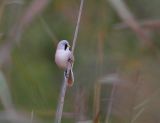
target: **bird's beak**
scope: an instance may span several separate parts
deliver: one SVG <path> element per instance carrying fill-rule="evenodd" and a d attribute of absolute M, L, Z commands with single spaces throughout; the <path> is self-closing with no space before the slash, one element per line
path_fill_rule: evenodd
<path fill-rule="evenodd" d="M 68 45 L 69 48 L 72 46 Z"/>

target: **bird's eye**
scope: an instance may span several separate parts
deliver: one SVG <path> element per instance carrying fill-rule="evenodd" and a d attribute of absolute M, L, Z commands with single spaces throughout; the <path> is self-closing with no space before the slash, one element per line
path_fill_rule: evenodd
<path fill-rule="evenodd" d="M 66 43 L 65 46 L 65 51 L 67 49 L 68 45 Z"/>

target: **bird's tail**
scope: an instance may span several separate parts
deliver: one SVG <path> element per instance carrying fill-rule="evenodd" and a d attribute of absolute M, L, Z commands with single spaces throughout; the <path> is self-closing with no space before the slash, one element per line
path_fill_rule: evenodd
<path fill-rule="evenodd" d="M 73 84 L 74 82 L 74 76 L 72 68 L 69 73 L 68 82 L 67 83 L 70 88 Z"/>

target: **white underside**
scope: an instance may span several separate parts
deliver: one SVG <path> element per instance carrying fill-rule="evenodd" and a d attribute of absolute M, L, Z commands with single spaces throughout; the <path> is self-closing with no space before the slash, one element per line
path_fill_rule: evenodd
<path fill-rule="evenodd" d="M 70 50 L 63 50 L 59 49 L 61 50 L 57 50 L 55 56 L 55 61 L 57 65 L 61 68 L 66 69 L 67 68 L 68 60 L 71 54 Z"/>

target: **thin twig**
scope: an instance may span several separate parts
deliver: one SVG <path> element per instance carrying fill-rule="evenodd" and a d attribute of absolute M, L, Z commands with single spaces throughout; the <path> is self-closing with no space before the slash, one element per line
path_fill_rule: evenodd
<path fill-rule="evenodd" d="M 79 12 L 77 23 L 74 35 L 72 47 L 72 55 L 74 52 L 75 46 L 77 39 L 77 37 L 79 29 L 80 22 L 81 16 L 82 11 L 83 7 L 84 0 L 81 0 L 81 2 Z"/>
<path fill-rule="evenodd" d="M 67 83 L 68 79 L 64 74 L 64 82 L 63 80 L 61 91 L 58 105 L 55 119 L 55 123 L 61 123 L 63 108 L 64 104 L 64 100 L 67 88 Z M 80 21 L 82 11 L 84 0 L 81 0 L 80 8 L 79 11 L 77 23 L 74 35 L 72 47 L 72 54 L 74 54 L 74 51 L 77 38 L 78 32 Z M 67 69 L 67 73 L 65 74 L 69 75 L 69 73 L 72 67 L 72 64 L 70 63 L 68 63 Z"/>
<path fill-rule="evenodd" d="M 64 100 L 66 92 L 67 87 L 67 83 L 66 79 L 68 78 L 64 77 L 64 81 L 62 85 L 61 92 L 58 105 L 56 114 L 55 119 L 55 123 L 61 123 L 61 119 L 63 110 Z"/>

